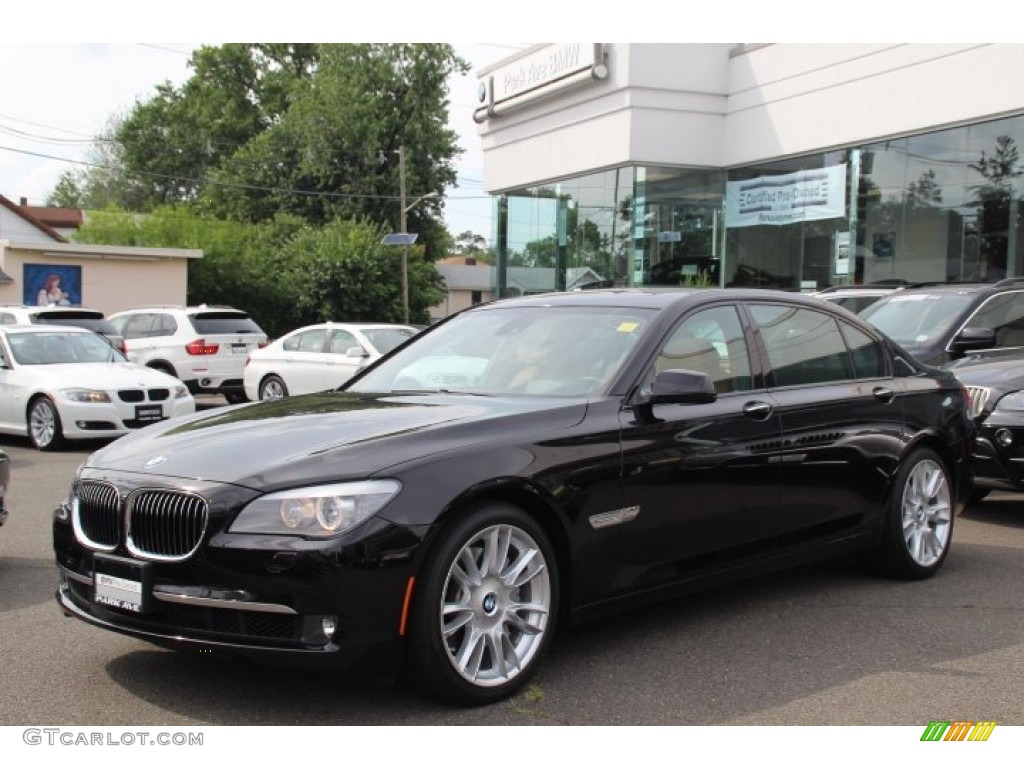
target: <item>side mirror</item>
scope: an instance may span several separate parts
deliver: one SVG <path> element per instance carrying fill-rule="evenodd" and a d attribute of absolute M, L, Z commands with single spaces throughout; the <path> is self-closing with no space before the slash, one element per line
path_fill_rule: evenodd
<path fill-rule="evenodd" d="M 714 402 L 717 398 L 714 382 L 706 373 L 683 369 L 670 369 L 658 373 L 652 383 L 641 388 L 636 397 L 634 404 L 638 416 L 641 421 L 651 423 L 660 421 L 653 416 L 653 406 L 659 404 L 705 404 Z"/>
<path fill-rule="evenodd" d="M 348 358 L 364 358 L 369 356 L 369 354 L 365 349 L 360 346 L 355 346 L 347 349 L 345 356 Z"/>
<path fill-rule="evenodd" d="M 984 327 L 966 327 L 953 339 L 950 345 L 951 351 L 958 352 L 965 352 L 975 350 L 989 349 L 996 346 L 996 337 L 995 332 L 992 328 Z"/>

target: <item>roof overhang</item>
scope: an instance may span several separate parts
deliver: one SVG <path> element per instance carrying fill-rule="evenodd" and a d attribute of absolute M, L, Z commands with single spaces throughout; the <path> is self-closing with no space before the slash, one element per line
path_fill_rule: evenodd
<path fill-rule="evenodd" d="M 157 248 L 130 246 L 93 245 L 85 244 L 32 241 L 18 241 L 0 240 L 0 248 L 38 254 L 43 257 L 97 259 L 140 261 L 152 261 L 170 259 L 203 259 L 203 251 L 199 249 Z"/>

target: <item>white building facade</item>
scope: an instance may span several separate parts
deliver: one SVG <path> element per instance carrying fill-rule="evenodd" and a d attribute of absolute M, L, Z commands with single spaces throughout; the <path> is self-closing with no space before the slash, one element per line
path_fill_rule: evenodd
<path fill-rule="evenodd" d="M 496 294 L 515 294 L 507 278 L 512 267 L 543 268 L 551 274 L 549 290 L 565 289 L 571 270 L 586 268 L 615 285 L 674 284 L 748 285 L 810 290 L 832 285 L 886 281 L 994 280 L 1024 274 L 1024 237 L 1021 200 L 1024 189 L 1024 91 L 1015 80 L 1024 67 L 1024 44 L 597 44 L 574 43 L 539 45 L 481 70 L 477 119 L 484 154 L 485 188 L 495 197 Z"/>

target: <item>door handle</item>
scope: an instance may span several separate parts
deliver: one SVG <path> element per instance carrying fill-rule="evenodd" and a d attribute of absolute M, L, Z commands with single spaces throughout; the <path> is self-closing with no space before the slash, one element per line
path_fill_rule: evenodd
<path fill-rule="evenodd" d="M 757 420 L 764 420 L 770 417 L 772 410 L 772 406 L 768 403 L 760 401 L 751 401 L 744 405 L 743 410 L 744 415 Z"/>
<path fill-rule="evenodd" d="M 877 387 L 873 389 L 872 393 L 877 400 L 883 403 L 889 404 L 894 400 L 895 394 L 894 390 L 888 387 Z"/>

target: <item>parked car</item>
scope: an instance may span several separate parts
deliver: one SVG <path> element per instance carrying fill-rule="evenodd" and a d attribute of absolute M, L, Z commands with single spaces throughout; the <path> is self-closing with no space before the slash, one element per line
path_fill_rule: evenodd
<path fill-rule="evenodd" d="M 901 285 L 887 284 L 876 284 L 872 283 L 841 286 L 832 286 L 810 294 L 816 297 L 843 307 L 857 314 L 884 297 L 902 289 Z"/>
<path fill-rule="evenodd" d="M 909 286 L 881 299 L 862 311 L 861 316 L 884 332 L 922 362 L 932 365 L 950 367 L 987 358 L 1024 356 L 1024 278 L 1009 278 L 996 283 L 938 283 Z"/>
<path fill-rule="evenodd" d="M 954 372 L 967 389 L 970 399 L 971 413 L 977 424 L 978 432 L 977 446 L 974 455 L 974 487 L 970 501 L 980 501 L 993 490 L 1024 491 L 1024 358 L 1006 358 L 997 360 L 988 360 L 954 367 Z"/>
<path fill-rule="evenodd" d="M 0 526 L 6 523 L 9 513 L 6 500 L 10 481 L 10 463 L 8 454 L 0 449 Z"/>
<path fill-rule="evenodd" d="M 51 324 L 81 327 L 102 334 L 122 355 L 129 356 L 128 350 L 123 337 L 106 318 L 102 311 L 83 307 L 55 305 L 43 306 L 5 305 L 0 307 L 0 325 Z"/>
<path fill-rule="evenodd" d="M 116 437 L 138 428 L 195 410 L 194 400 L 180 381 L 161 372 L 147 369 L 130 362 L 95 332 L 71 326 L 32 325 L 28 326 L 0 326 L 0 433 L 26 435 L 34 447 L 41 450 L 57 449 L 67 440 Z"/>
<path fill-rule="evenodd" d="M 246 397 L 250 400 L 265 400 L 337 388 L 360 369 L 406 341 L 419 332 L 415 327 L 390 324 L 364 324 L 322 323 L 297 329 L 246 356 L 243 379 Z"/>
<path fill-rule="evenodd" d="M 222 394 L 229 403 L 245 402 L 245 395 L 242 376 L 247 355 L 267 343 L 267 336 L 255 321 L 243 311 L 228 307 L 200 305 L 195 307 L 168 306 L 136 308 L 112 314 L 109 320 L 124 337 L 129 351 L 140 364 L 162 371 L 181 380 L 192 394 Z"/>
<path fill-rule="evenodd" d="M 807 296 L 764 290 L 648 290 L 566 292 L 494 302 L 459 312 L 368 367 L 338 390 L 186 416 L 121 439 L 87 457 L 54 516 L 53 535 L 62 610 L 91 624 L 175 649 L 209 649 L 272 661 L 394 673 L 403 666 L 411 680 L 442 699 L 467 705 L 494 702 L 518 690 L 540 665 L 557 626 L 703 587 L 822 558 L 855 555 L 896 578 L 921 579 L 937 573 L 949 551 L 955 516 L 965 503 L 974 433 L 962 388 L 951 372 L 925 368 L 858 317 Z M 461 376 L 460 384 L 435 382 L 446 369 Z"/>

